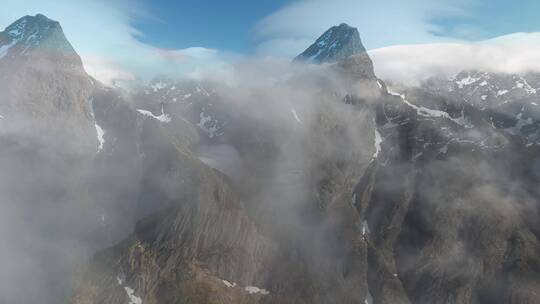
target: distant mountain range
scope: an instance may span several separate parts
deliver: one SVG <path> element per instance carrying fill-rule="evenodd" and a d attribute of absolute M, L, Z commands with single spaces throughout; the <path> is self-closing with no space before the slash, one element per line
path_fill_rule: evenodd
<path fill-rule="evenodd" d="M 158 78 L 127 93 L 103 85 L 86 74 L 79 57 L 64 36 L 60 24 L 42 15 L 22 17 L 0 34 L 0 158 L 2 205 L 0 237 L 3 241 L 0 303 L 252 303 L 503 304 L 540 303 L 540 232 L 538 183 L 540 179 L 540 78 L 537 74 L 505 75 L 466 70 L 451 78 L 434 76 L 417 87 L 389 86 L 376 76 L 357 29 L 344 24 L 332 27 L 293 61 L 291 77 L 254 87 L 240 83 L 234 88 L 218 82 Z"/>

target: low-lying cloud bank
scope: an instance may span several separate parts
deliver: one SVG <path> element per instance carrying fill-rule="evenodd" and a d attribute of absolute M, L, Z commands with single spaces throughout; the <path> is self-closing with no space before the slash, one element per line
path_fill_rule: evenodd
<path fill-rule="evenodd" d="M 540 33 L 516 33 L 476 43 L 443 43 L 408 45 L 399 45 L 370 50 L 369 53 L 374 62 L 376 73 L 378 77 L 395 82 L 400 82 L 413 85 L 424 79 L 437 74 L 450 76 L 463 70 L 472 69 L 502 73 L 517 73 L 540 72 Z"/>

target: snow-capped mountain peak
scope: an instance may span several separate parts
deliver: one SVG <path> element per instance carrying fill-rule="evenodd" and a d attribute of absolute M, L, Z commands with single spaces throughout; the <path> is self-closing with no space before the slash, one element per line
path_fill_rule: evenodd
<path fill-rule="evenodd" d="M 355 54 L 363 53 L 366 51 L 362 43 L 357 29 L 346 24 L 342 22 L 342 24 L 330 28 L 302 53 L 295 58 L 294 61 L 299 62 L 303 62 L 316 64 L 327 63 L 333 63 Z"/>
<path fill-rule="evenodd" d="M 74 53 L 73 48 L 67 40 L 59 23 L 41 14 L 33 16 L 25 16 L 19 19 L 10 25 L 2 32 L 0 32 L 0 59 L 9 54 L 26 54 L 30 51 L 38 49 L 43 50 L 50 50 Z"/>

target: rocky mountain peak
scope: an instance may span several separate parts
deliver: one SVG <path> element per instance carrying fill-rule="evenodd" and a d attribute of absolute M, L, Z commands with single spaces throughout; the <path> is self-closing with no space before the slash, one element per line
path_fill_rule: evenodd
<path fill-rule="evenodd" d="M 38 14 L 34 16 L 25 16 L 17 20 L 10 25 L 2 32 L 0 32 L 0 59 L 9 54 L 26 54 L 30 51 L 35 50 L 45 50 L 60 51 L 66 53 L 76 53 L 65 36 L 59 22 L 52 20 L 42 14 Z"/>
<path fill-rule="evenodd" d="M 3 93 L 0 100 L 0 111 L 7 119 L 20 120 L 28 120 L 35 125 L 40 124 L 45 137 L 55 137 L 58 132 L 67 133 L 61 136 L 67 139 L 84 138 L 76 148 L 84 154 L 88 153 L 94 154 L 97 144 L 90 105 L 91 96 L 93 89 L 92 81 L 86 73 L 80 58 L 65 36 L 59 22 L 52 20 L 41 14 L 33 16 L 25 16 L 15 21 L 0 33 L 0 91 Z"/>
<path fill-rule="evenodd" d="M 22 37 L 27 36 L 35 31 L 41 31 L 61 26 L 57 21 L 52 20 L 42 14 L 38 14 L 34 16 L 27 15 L 20 18 L 14 22 L 6 28 L 7 34 L 11 37 L 17 39 L 24 38 Z"/>
<path fill-rule="evenodd" d="M 294 61 L 299 62 L 303 62 L 316 64 L 329 63 L 334 63 L 340 60 L 356 54 L 364 53 L 366 51 L 361 41 L 357 28 L 349 26 L 345 23 L 340 23 L 342 24 L 330 28 L 302 53 L 295 58 Z"/>

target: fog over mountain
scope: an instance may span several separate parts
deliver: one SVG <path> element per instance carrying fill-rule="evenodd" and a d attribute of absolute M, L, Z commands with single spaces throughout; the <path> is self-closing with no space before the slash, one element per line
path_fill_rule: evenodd
<path fill-rule="evenodd" d="M 195 79 L 160 76 L 147 83 L 133 83 L 129 89 L 106 86 L 87 74 L 79 56 L 65 36 L 60 23 L 40 14 L 17 19 L 0 34 L 0 240 L 0 303 L 128 303 L 132 304 L 191 303 L 237 303 L 514 304 L 540 303 L 540 223 L 539 219 L 540 143 L 540 74 L 532 72 L 508 74 L 490 70 L 466 69 L 451 75 L 434 73 L 417 79 L 414 86 L 380 79 L 356 28 L 344 23 L 331 27 L 292 61 L 257 57 L 237 61 L 226 80 L 215 74 Z"/>

